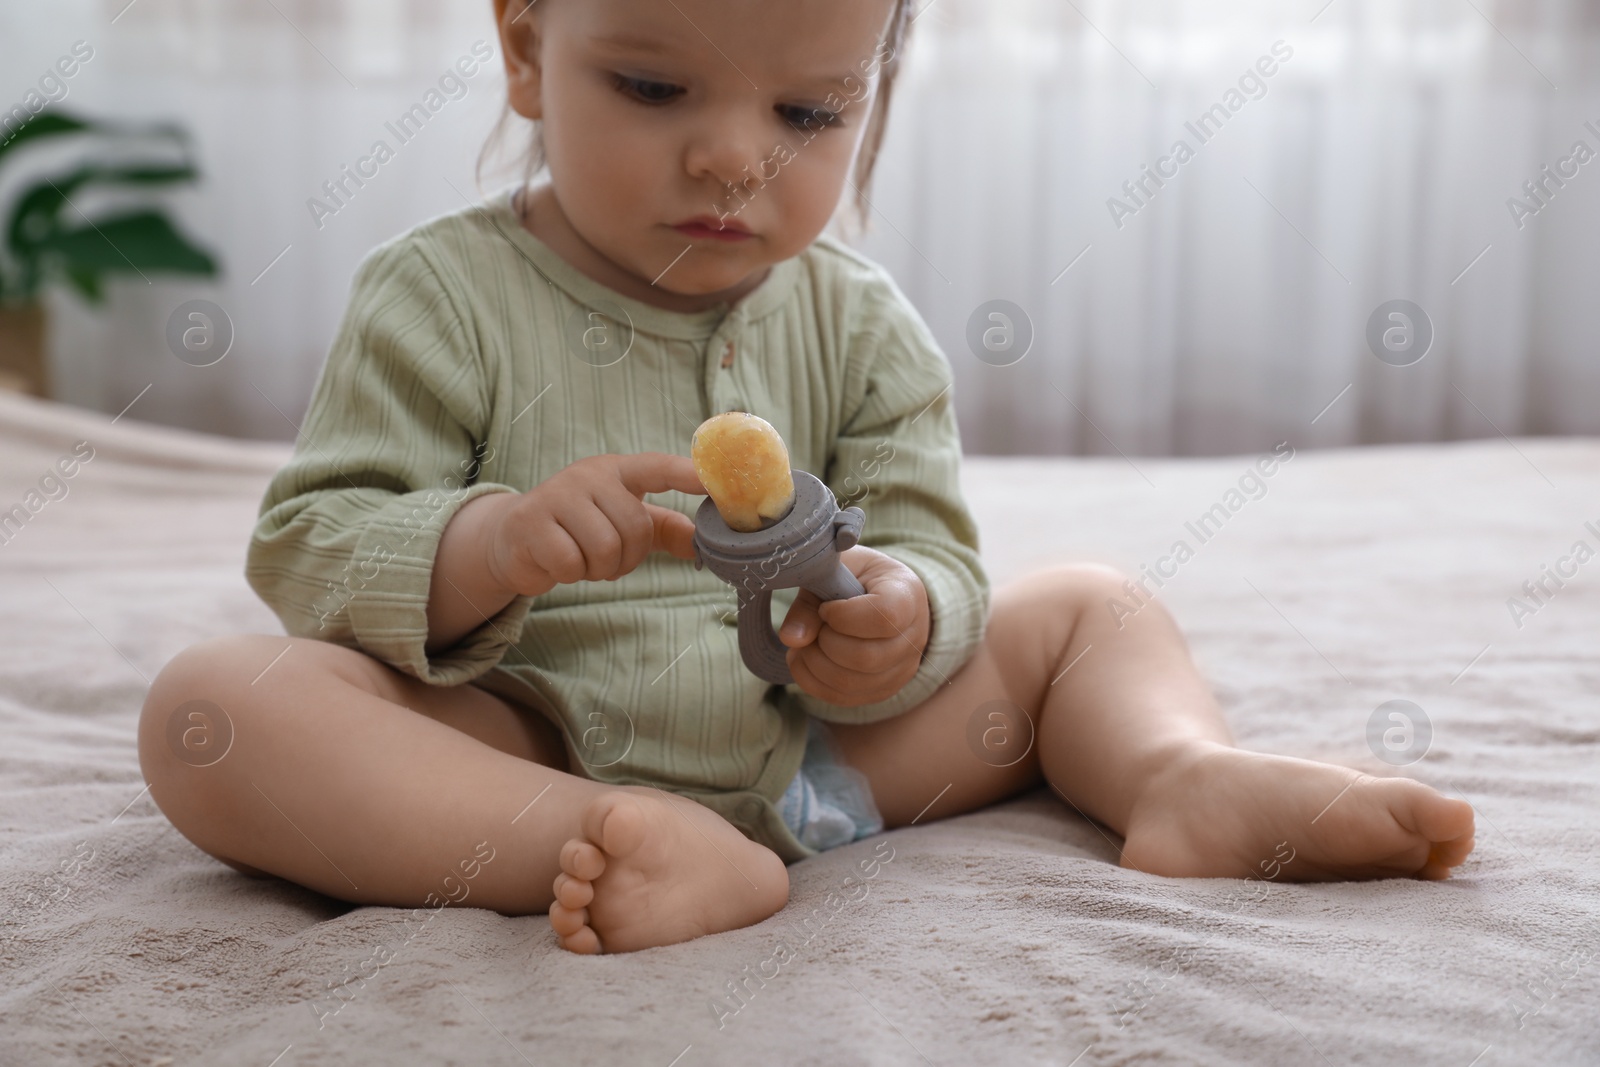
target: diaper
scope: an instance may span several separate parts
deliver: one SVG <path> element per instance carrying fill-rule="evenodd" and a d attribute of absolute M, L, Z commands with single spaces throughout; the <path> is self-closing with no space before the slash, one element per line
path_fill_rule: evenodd
<path fill-rule="evenodd" d="M 814 717 L 809 720 L 807 742 L 801 767 L 776 806 L 785 824 L 801 843 L 815 850 L 826 850 L 881 832 L 885 827 L 864 774 L 842 762 L 838 757 L 824 723 Z"/>

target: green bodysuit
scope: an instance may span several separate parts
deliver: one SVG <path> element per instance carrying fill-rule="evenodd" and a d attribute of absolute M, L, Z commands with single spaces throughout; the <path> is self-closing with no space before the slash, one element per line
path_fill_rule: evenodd
<path fill-rule="evenodd" d="M 269 484 L 249 548 L 246 578 L 291 633 L 349 646 L 436 686 L 471 683 L 545 715 L 564 731 L 572 771 L 602 782 L 659 787 L 703 803 L 790 862 L 813 853 L 785 826 L 774 805 L 802 764 L 810 717 L 838 723 L 870 723 L 900 714 L 928 698 L 968 660 L 982 636 L 990 597 L 973 520 L 958 488 L 961 449 L 951 396 L 952 372 L 925 324 L 885 271 L 829 235 L 772 268 L 766 280 L 736 303 L 696 313 L 672 312 L 623 296 L 579 272 L 520 225 L 508 189 L 480 205 L 435 219 L 375 249 L 357 270 L 347 312 L 317 381 L 293 456 Z M 861 543 L 900 560 L 922 578 L 932 608 L 932 634 L 917 675 L 893 698 L 853 708 L 828 704 L 793 686 L 771 686 L 750 673 L 738 655 L 734 589 L 691 563 L 657 551 L 621 580 L 560 585 L 539 596 L 520 596 L 448 650 L 425 654 L 430 576 L 442 529 L 463 503 L 483 493 L 526 491 L 579 459 L 598 454 L 655 451 L 688 455 L 692 432 L 709 415 L 736 408 L 758 414 L 780 431 L 795 467 L 812 473 L 867 516 Z M 646 498 L 692 517 L 702 498 L 671 491 Z M 773 595 L 780 621 L 796 593 Z"/>

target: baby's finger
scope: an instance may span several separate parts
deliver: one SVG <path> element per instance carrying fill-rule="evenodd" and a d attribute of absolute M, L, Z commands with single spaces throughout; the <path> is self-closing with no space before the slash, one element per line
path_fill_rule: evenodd
<path fill-rule="evenodd" d="M 848 706 L 844 697 L 816 679 L 806 662 L 805 654 L 809 649 L 792 649 L 787 653 L 786 661 L 795 685 L 807 694 L 832 704 Z"/>
<path fill-rule="evenodd" d="M 908 659 L 920 659 L 920 651 L 908 638 L 898 635 L 882 639 L 860 638 L 842 634 L 831 626 L 825 626 L 818 635 L 816 646 L 831 662 L 849 670 L 871 675 L 882 674 L 896 669 Z"/>
<path fill-rule="evenodd" d="M 885 638 L 909 632 L 917 620 L 917 603 L 912 590 L 904 583 L 890 578 L 865 594 L 822 604 L 819 608 L 820 618 L 830 627 L 846 635 L 862 638 Z"/>
<path fill-rule="evenodd" d="M 557 521 L 581 550 L 585 563 L 585 571 L 580 577 L 589 580 L 603 580 L 616 574 L 622 558 L 622 538 L 609 518 L 592 500 L 585 500 L 557 516 Z"/>
<path fill-rule="evenodd" d="M 787 660 L 792 675 L 803 690 L 828 702 L 842 706 L 855 706 L 885 699 L 895 690 L 886 684 L 883 676 L 866 674 L 846 669 L 833 662 L 814 646 L 789 651 Z"/>
<path fill-rule="evenodd" d="M 658 452 L 615 455 L 618 473 L 623 485 L 638 498 L 645 494 L 674 490 L 697 495 L 706 495 L 706 490 L 695 471 L 692 462 L 688 457 Z"/>
<path fill-rule="evenodd" d="M 587 569 L 587 563 L 581 547 L 569 532 L 553 518 L 539 524 L 527 535 L 528 539 L 520 550 L 518 558 L 532 569 L 543 572 L 554 584 L 568 584 L 583 580 Z M 530 575 L 530 584 L 536 584 L 538 575 Z"/>
<path fill-rule="evenodd" d="M 651 550 L 663 550 L 681 559 L 692 560 L 694 556 L 693 542 L 695 529 L 693 521 L 680 512 L 658 505 L 646 503 L 644 507 L 651 521 L 653 530 Z"/>
<path fill-rule="evenodd" d="M 596 492 L 593 498 L 595 504 L 604 514 L 620 538 L 621 548 L 617 569 L 604 577 L 609 580 L 620 577 L 634 570 L 654 548 L 654 521 L 646 506 L 618 486 L 611 486 L 608 491 Z"/>
<path fill-rule="evenodd" d="M 822 621 L 818 611 L 820 601 L 816 594 L 802 589 L 791 606 L 779 631 L 780 641 L 792 648 L 804 647 L 814 641 L 822 628 Z"/>

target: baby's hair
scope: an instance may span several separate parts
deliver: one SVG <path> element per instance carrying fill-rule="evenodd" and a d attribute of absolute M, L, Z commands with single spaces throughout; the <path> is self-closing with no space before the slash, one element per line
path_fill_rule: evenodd
<path fill-rule="evenodd" d="M 899 70 L 914 14 L 915 0 L 895 0 L 895 6 L 884 40 L 878 50 L 879 86 L 857 159 L 853 184 L 857 193 L 854 205 L 858 223 L 864 225 L 869 209 L 867 194 L 885 133 L 892 90 Z M 515 113 L 507 101 L 480 154 L 477 168 L 480 185 L 488 160 L 501 148 L 515 120 Z M 521 159 L 523 185 L 529 184 L 545 163 L 540 124 L 533 120 L 529 144 Z M 522 0 L 522 11 L 538 0 Z"/>

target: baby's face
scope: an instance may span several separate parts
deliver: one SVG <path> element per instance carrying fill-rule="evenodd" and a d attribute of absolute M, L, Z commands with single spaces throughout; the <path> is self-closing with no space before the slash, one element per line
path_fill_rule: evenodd
<path fill-rule="evenodd" d="M 705 295 L 736 287 L 752 275 L 803 250 L 826 226 L 841 198 L 876 96 L 878 68 L 889 56 L 880 46 L 894 0 L 538 0 L 508 31 L 506 44 L 530 61 L 521 77 L 513 61 L 509 90 L 513 107 L 526 117 L 543 119 L 543 140 L 554 194 L 570 224 L 594 249 L 636 277 L 678 294 Z"/>

